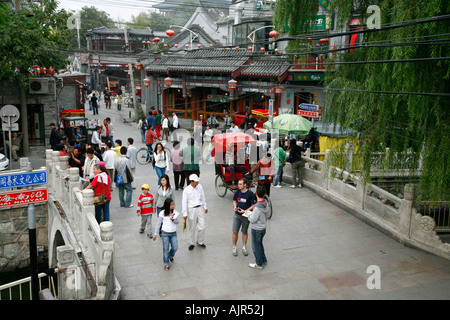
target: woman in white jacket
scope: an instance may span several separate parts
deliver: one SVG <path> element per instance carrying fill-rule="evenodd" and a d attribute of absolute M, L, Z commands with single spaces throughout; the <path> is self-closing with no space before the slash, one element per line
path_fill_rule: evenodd
<path fill-rule="evenodd" d="M 165 150 L 164 149 L 163 145 L 161 143 L 157 143 L 155 148 L 154 159 L 154 167 L 158 177 L 158 186 L 160 186 L 161 182 L 161 176 L 169 172 L 169 152 Z"/>

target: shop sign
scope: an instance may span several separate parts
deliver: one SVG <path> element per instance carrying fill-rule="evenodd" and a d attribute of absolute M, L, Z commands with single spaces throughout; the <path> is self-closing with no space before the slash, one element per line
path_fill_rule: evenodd
<path fill-rule="evenodd" d="M 299 108 L 303 110 L 310 111 L 320 111 L 320 107 L 318 105 L 308 104 L 303 103 L 299 105 Z"/>
<path fill-rule="evenodd" d="M 23 190 L 17 191 L 0 193 L 0 208 L 5 207 L 9 207 L 22 205 L 26 205 L 30 204 L 48 202 L 48 192 L 46 188 L 40 188 L 38 189 Z"/>
<path fill-rule="evenodd" d="M 318 112 L 309 111 L 303 110 L 299 110 L 298 109 L 297 114 L 301 116 L 306 117 L 316 118 L 316 119 L 320 117 L 320 113 Z"/>
<path fill-rule="evenodd" d="M 229 102 L 229 96 L 223 95 L 218 95 L 208 94 L 207 97 L 207 101 L 210 102 Z"/>
<path fill-rule="evenodd" d="M 31 186 L 47 184 L 47 171 L 37 171 L 33 172 L 26 172 L 9 174 L 1 175 L 0 178 L 0 189 L 6 189 Z"/>

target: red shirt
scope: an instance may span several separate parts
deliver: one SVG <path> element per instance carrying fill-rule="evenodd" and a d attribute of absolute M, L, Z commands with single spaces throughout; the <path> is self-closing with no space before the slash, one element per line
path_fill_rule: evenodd
<path fill-rule="evenodd" d="M 111 194 L 110 190 L 111 180 L 109 176 L 107 176 L 108 180 L 108 183 L 103 183 L 103 187 L 102 188 L 102 186 L 101 179 L 97 178 L 100 176 L 99 175 L 96 175 L 93 180 L 90 184 L 94 189 L 93 188 L 95 197 L 96 196 L 99 195 L 106 193 L 108 201 L 109 200 L 111 200 Z M 104 190 L 103 192 L 103 188 L 104 187 L 105 192 Z"/>
<path fill-rule="evenodd" d="M 148 215 L 153 213 L 153 207 L 154 199 L 152 194 L 148 193 L 147 195 L 141 194 L 138 200 L 138 203 L 137 212 L 141 214 L 142 215 Z"/>
<path fill-rule="evenodd" d="M 150 129 L 146 131 L 146 139 L 145 141 L 146 145 L 150 145 L 153 144 L 155 138 L 158 138 L 156 134 L 151 130 Z"/>

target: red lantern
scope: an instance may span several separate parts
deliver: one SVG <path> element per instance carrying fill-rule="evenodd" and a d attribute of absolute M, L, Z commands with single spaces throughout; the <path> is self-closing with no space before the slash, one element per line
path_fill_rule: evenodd
<path fill-rule="evenodd" d="M 53 76 L 55 74 L 55 70 L 51 67 L 48 69 L 48 73 Z"/>
<path fill-rule="evenodd" d="M 174 47 L 177 48 L 178 48 L 178 44 L 175 44 Z"/>
<path fill-rule="evenodd" d="M 237 50 L 241 48 L 238 46 L 235 47 L 236 51 Z"/>
<path fill-rule="evenodd" d="M 271 38 L 275 38 L 279 36 L 279 32 L 275 30 L 274 30 L 270 32 L 269 35 Z"/>
<path fill-rule="evenodd" d="M 175 34 L 174 30 L 168 29 L 166 32 L 167 36 L 171 37 Z"/>
<path fill-rule="evenodd" d="M 259 50 L 261 50 L 261 52 L 265 52 L 265 48 L 263 47 Z"/>
<path fill-rule="evenodd" d="M 251 47 L 248 47 L 248 50 L 251 51 L 253 50 L 253 47 L 249 46 Z"/>
<path fill-rule="evenodd" d="M 150 78 L 146 78 L 145 77 L 144 82 L 145 87 L 149 87 L 151 84 L 151 79 Z"/>
<path fill-rule="evenodd" d="M 143 65 L 140 63 L 136 64 L 137 71 L 138 70 L 142 70 L 143 69 Z"/>
<path fill-rule="evenodd" d="M 278 87 L 275 88 L 275 93 L 278 94 L 282 94 L 283 90 L 282 88 Z"/>
<path fill-rule="evenodd" d="M 324 39 L 320 39 L 319 42 L 322 43 L 328 43 L 329 41 L 329 39 L 327 38 L 322 38 Z"/>
<path fill-rule="evenodd" d="M 197 47 L 200 48 L 203 46 L 200 44 L 198 44 Z"/>
<path fill-rule="evenodd" d="M 235 88 L 236 90 L 237 85 L 237 81 L 233 79 L 232 79 L 228 81 L 228 83 L 230 91 L 234 91 Z"/>
<path fill-rule="evenodd" d="M 188 48 L 189 48 L 189 44 L 186 44 L 185 47 Z"/>
<path fill-rule="evenodd" d="M 210 43 L 209 47 L 213 47 L 215 45 L 211 44 Z"/>
<path fill-rule="evenodd" d="M 158 43 L 160 40 L 160 38 L 156 37 L 153 39 L 153 43 L 154 42 Z"/>
<path fill-rule="evenodd" d="M 164 47 L 167 48 L 169 46 L 166 44 L 164 44 Z"/>
<path fill-rule="evenodd" d="M 168 87 L 170 87 L 172 85 L 173 79 L 169 77 L 168 77 L 163 81 L 165 81 L 165 85 Z"/>
<path fill-rule="evenodd" d="M 40 70 L 40 75 L 42 76 L 47 75 L 47 69 L 44 67 L 43 66 Z"/>

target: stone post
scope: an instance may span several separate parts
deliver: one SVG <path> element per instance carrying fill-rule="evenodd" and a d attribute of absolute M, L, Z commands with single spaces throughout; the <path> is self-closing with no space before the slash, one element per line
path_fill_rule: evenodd
<path fill-rule="evenodd" d="M 100 266 L 98 270 L 98 283 L 97 300 L 105 300 L 110 298 L 115 287 L 114 258 L 113 224 L 109 220 L 104 222 L 100 223 L 100 233 L 102 245 L 102 253 L 101 257 L 102 261 Z"/>
<path fill-rule="evenodd" d="M 77 266 L 75 260 L 75 251 L 72 246 L 68 245 L 58 246 L 56 251 L 57 257 L 58 279 L 58 300 L 73 300 L 77 299 L 77 283 L 82 279 L 77 279 Z"/>
<path fill-rule="evenodd" d="M 412 211 L 415 195 L 415 186 L 412 184 L 406 184 L 404 188 L 404 199 L 402 199 L 400 204 L 399 211 L 400 218 L 399 221 L 399 230 L 401 235 L 409 239 L 410 238 L 410 234 L 411 222 L 414 217 L 412 217 Z"/>
<path fill-rule="evenodd" d="M 80 182 L 79 169 L 77 168 L 70 168 L 68 169 L 69 173 L 68 192 L 69 197 L 68 198 L 69 200 L 67 204 L 69 208 L 70 214 L 73 218 L 73 211 L 75 207 L 76 209 L 75 203 L 75 199 L 76 195 L 74 193 L 74 188 L 80 188 L 81 186 Z"/>
<path fill-rule="evenodd" d="M 59 182 L 57 187 L 56 181 L 57 183 L 56 178 L 58 173 L 58 169 L 60 164 L 60 152 L 58 151 L 52 151 L 52 161 L 51 180 L 50 178 L 52 190 L 55 195 L 59 185 Z"/>
<path fill-rule="evenodd" d="M 98 224 L 95 219 L 95 209 L 93 203 L 94 191 L 91 189 L 86 189 L 81 192 L 82 194 L 82 209 L 84 211 L 80 214 L 82 219 L 80 228 L 82 233 L 83 239 L 87 239 L 89 232 L 90 224 L 94 225 L 94 226 Z"/>
<path fill-rule="evenodd" d="M 329 190 L 330 182 L 332 178 L 332 166 L 329 162 L 329 157 L 332 150 L 330 149 L 326 149 L 325 152 L 324 165 L 322 169 L 324 172 L 322 173 L 327 175 L 327 177 L 326 181 L 323 182 L 323 186 L 324 186 L 326 190 Z M 329 171 L 325 172 L 325 170 L 327 167 Z"/>

